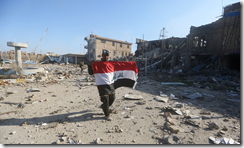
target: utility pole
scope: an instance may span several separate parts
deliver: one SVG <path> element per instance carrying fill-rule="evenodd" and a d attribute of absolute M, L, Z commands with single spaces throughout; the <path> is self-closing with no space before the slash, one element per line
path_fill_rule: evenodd
<path fill-rule="evenodd" d="M 164 45 L 164 40 L 165 34 L 164 36 L 165 27 L 161 30 L 162 32 L 163 30 L 163 34 L 161 36 L 161 32 L 160 33 L 160 37 L 162 37 L 162 41 L 161 54 L 162 54 L 161 57 L 161 68 L 159 69 L 162 69 L 162 66 L 163 62 L 162 64 L 163 59 Z"/>

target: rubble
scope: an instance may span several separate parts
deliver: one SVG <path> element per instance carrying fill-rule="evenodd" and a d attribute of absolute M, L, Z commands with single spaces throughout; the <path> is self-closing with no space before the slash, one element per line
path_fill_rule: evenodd
<path fill-rule="evenodd" d="M 198 92 L 190 95 L 187 95 L 186 98 L 192 99 L 196 99 L 204 97 L 199 93 Z"/>
<path fill-rule="evenodd" d="M 162 138 L 163 140 L 164 141 L 168 144 L 182 144 L 181 140 L 176 136 L 172 135 L 168 135 L 170 136 L 166 136 Z"/>
<path fill-rule="evenodd" d="M 167 103 L 168 99 L 169 98 L 164 97 L 156 96 L 156 98 L 154 98 L 156 101 L 163 102 Z"/>
<path fill-rule="evenodd" d="M 198 116 L 194 115 L 189 115 L 189 118 L 185 118 L 185 122 L 193 125 L 199 127 L 201 127 L 202 118 Z"/>
<path fill-rule="evenodd" d="M 33 88 L 29 90 L 28 89 L 27 93 L 32 92 L 40 92 L 40 89 L 36 88 Z"/>
<path fill-rule="evenodd" d="M 215 144 L 239 144 L 241 143 L 237 142 L 230 138 L 224 138 L 226 137 L 219 139 L 213 137 L 209 137 L 210 140 Z"/>
<path fill-rule="evenodd" d="M 213 122 L 208 125 L 209 129 L 213 130 L 214 129 L 219 129 L 219 127 L 218 123 L 214 122 Z"/>
<path fill-rule="evenodd" d="M 142 100 L 144 98 L 142 96 L 138 95 L 125 94 L 124 97 L 125 99 L 134 100 Z"/>

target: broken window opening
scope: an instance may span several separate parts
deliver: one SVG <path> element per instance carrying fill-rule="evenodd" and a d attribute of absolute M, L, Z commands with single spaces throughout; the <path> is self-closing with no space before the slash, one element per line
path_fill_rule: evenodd
<path fill-rule="evenodd" d="M 127 45 L 127 48 L 129 48 L 129 45 Z"/>
<path fill-rule="evenodd" d="M 200 37 L 196 36 L 193 38 L 193 47 L 198 47 L 198 38 Z"/>
<path fill-rule="evenodd" d="M 101 40 L 101 43 L 106 43 L 106 40 Z"/>
<path fill-rule="evenodd" d="M 202 36 L 201 38 L 200 47 L 206 47 L 207 41 L 206 42 L 205 36 Z"/>
<path fill-rule="evenodd" d="M 115 42 L 112 42 L 112 46 L 115 46 Z"/>
<path fill-rule="evenodd" d="M 122 47 L 122 43 L 120 43 L 120 47 Z"/>

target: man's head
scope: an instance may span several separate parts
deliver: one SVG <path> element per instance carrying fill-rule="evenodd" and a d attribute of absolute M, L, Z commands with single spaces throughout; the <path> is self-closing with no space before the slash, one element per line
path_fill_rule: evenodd
<path fill-rule="evenodd" d="M 102 53 L 102 61 L 108 61 L 109 57 L 109 51 L 105 50 L 103 50 Z"/>

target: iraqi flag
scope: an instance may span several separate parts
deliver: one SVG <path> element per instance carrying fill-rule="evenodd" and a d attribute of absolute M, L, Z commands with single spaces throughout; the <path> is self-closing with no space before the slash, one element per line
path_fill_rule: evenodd
<path fill-rule="evenodd" d="M 97 62 L 98 61 L 94 62 L 92 66 L 94 75 L 96 80 L 96 82 L 100 96 L 106 95 L 114 93 L 115 89 L 116 89 L 123 86 L 125 87 L 129 87 L 134 89 L 138 76 L 138 70 L 136 64 L 136 62 L 121 62 L 109 61 L 105 62 L 101 61 Z"/>

